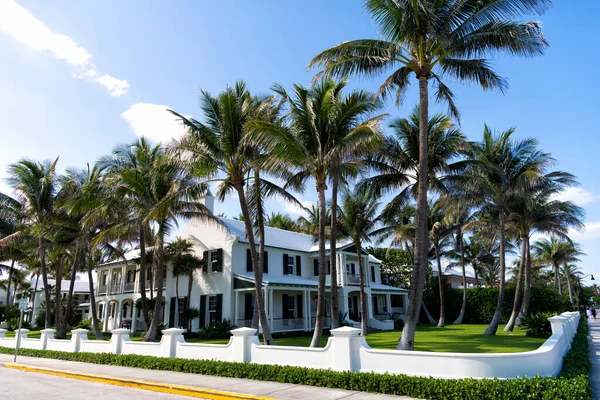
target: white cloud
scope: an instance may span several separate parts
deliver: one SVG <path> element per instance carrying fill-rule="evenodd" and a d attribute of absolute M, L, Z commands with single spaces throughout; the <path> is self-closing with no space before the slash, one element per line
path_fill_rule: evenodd
<path fill-rule="evenodd" d="M 569 236 L 572 240 L 581 242 L 594 240 L 595 241 L 600 239 L 600 221 L 595 221 L 593 222 L 589 222 L 585 223 L 585 230 L 581 232 L 577 231 L 573 229 L 569 230 Z"/>
<path fill-rule="evenodd" d="M 134 133 L 138 136 L 143 136 L 157 142 L 165 142 L 171 139 L 180 137 L 185 131 L 185 129 L 180 121 L 168 111 L 169 106 L 147 103 L 136 103 L 121 115 L 129 124 Z"/>
<path fill-rule="evenodd" d="M 570 187 L 565 190 L 554 196 L 554 198 L 562 201 L 571 201 L 577 205 L 582 206 L 586 204 L 595 202 L 600 201 L 600 195 L 591 192 L 585 189 L 578 187 Z"/>
<path fill-rule="evenodd" d="M 285 213 L 287 213 L 298 216 L 307 216 L 307 214 L 305 210 L 304 210 L 296 204 L 295 203 L 283 202 L 283 208 Z M 310 210 L 313 205 L 315 205 L 315 202 L 306 200 L 300 200 L 300 202 L 302 206 Z"/>
<path fill-rule="evenodd" d="M 119 97 L 127 93 L 129 86 L 127 81 L 118 79 L 106 74 L 100 76 L 91 63 L 91 55 L 87 50 L 76 43 L 73 39 L 66 35 L 53 32 L 41 21 L 36 18 L 27 10 L 13 0 L 0 0 L 0 31 L 10 35 L 16 40 L 36 50 L 48 51 L 58 59 L 63 60 L 78 68 L 80 72 L 74 73 L 74 77 L 94 81 L 106 87 L 112 96 Z"/>

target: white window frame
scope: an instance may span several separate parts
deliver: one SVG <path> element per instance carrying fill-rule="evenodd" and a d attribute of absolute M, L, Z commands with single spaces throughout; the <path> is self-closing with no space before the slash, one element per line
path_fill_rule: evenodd
<path fill-rule="evenodd" d="M 288 255 L 288 265 L 286 266 L 287 274 L 288 275 L 294 275 L 296 274 L 295 257 L 294 255 Z"/>
<path fill-rule="evenodd" d="M 288 295 L 288 303 L 287 308 L 288 314 L 292 316 L 292 318 L 297 318 L 296 295 Z"/>

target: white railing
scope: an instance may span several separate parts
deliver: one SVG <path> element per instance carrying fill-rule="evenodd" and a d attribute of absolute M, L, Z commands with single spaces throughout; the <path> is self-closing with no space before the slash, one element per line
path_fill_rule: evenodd
<path fill-rule="evenodd" d="M 282 318 L 280 319 L 273 319 L 272 328 L 272 332 L 292 331 L 297 330 L 305 330 L 305 318 Z"/>
<path fill-rule="evenodd" d="M 22 348 L 79 352 L 148 355 L 160 357 L 173 357 L 283 365 L 349 371 L 401 374 L 439 378 L 501 378 L 508 379 L 526 376 L 556 376 L 561 369 L 564 356 L 570 347 L 579 322 L 580 313 L 572 312 L 549 318 L 553 334 L 539 349 L 530 352 L 488 354 L 478 353 L 445 353 L 372 349 L 366 342 L 365 338 L 358 335 L 359 329 L 344 327 L 331 330 L 331 335 L 325 348 L 315 348 L 260 345 L 255 329 L 239 328 L 231 331 L 232 337 L 227 345 L 219 345 L 186 343 L 183 334 L 184 330 L 175 328 L 163 330 L 163 336 L 160 343 L 131 342 L 128 329 L 115 329 L 109 342 L 88 340 L 86 329 L 74 329 L 70 340 L 54 340 L 55 329 L 41 330 L 41 339 L 27 339 L 27 329 L 21 329 Z M 0 328 L 0 346 L 15 348 L 16 338 L 5 338 L 6 330 Z"/>
<path fill-rule="evenodd" d="M 134 292 L 135 286 L 135 282 L 127 282 L 129 283 L 125 283 L 124 287 L 124 291 L 125 293 L 129 293 Z"/>

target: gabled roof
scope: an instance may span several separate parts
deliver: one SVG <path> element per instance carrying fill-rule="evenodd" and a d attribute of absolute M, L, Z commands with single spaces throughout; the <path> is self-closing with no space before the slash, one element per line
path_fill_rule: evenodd
<path fill-rule="evenodd" d="M 85 293 L 89 292 L 89 281 L 81 281 L 75 280 L 74 285 L 74 293 Z M 68 292 L 71 280 L 61 280 L 61 292 Z M 37 291 L 43 290 L 43 280 L 39 279 L 37 286 Z M 47 279 L 48 285 L 54 287 L 56 284 L 56 280 L 51 279 Z M 32 278 L 31 283 L 31 289 L 35 288 L 36 284 L 36 280 Z"/>

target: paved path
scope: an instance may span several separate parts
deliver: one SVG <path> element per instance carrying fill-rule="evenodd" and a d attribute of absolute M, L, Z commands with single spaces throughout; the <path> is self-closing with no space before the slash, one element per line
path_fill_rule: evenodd
<path fill-rule="evenodd" d="M 300 399 L 304 400 L 313 399 L 374 400 L 411 399 L 408 397 L 381 395 L 360 392 L 272 382 L 267 382 L 242 379 L 218 377 L 167 371 L 161 371 L 103 365 L 19 356 L 18 363 L 24 365 L 108 376 L 141 380 L 160 383 L 181 385 L 280 399 Z M 31 382 L 36 382 L 40 379 L 49 380 L 65 379 L 76 382 L 68 378 L 61 378 L 35 373 L 18 372 L 1 367 L 13 361 L 13 357 L 8 355 L 0 355 L 0 374 L 3 378 L 7 372 L 30 375 Z M 126 397 L 116 397 L 107 392 L 92 396 L 97 399 L 113 399 Z M 78 381 L 70 386 L 72 393 L 77 394 L 83 381 Z M 157 398 L 173 399 L 182 397 L 155 394 L 162 397 L 152 397 L 152 399 Z M 53 399 L 58 392 L 48 391 L 48 395 Z M 124 390 L 122 388 L 115 386 L 115 391 Z M 0 387 L 5 387 L 2 383 L 5 379 L 0 380 Z M 84 389 L 82 385 L 81 394 L 87 393 Z M 5 398 L 15 398 L 14 394 Z M 95 383 L 93 385 L 110 386 Z M 4 392 L 0 397 L 4 398 Z"/>
<path fill-rule="evenodd" d="M 596 322 L 589 322 L 589 335 L 590 337 L 588 341 L 589 345 L 589 353 L 592 366 L 590 377 L 593 399 L 600 399 L 600 320 Z"/>

